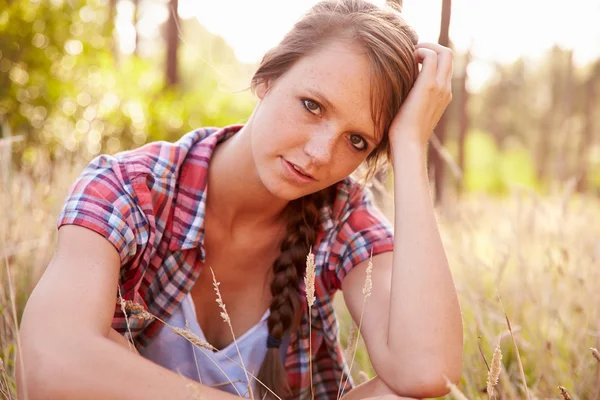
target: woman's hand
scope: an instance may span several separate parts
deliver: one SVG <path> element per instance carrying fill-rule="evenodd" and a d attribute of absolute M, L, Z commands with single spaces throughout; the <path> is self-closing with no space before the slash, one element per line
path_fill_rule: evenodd
<path fill-rule="evenodd" d="M 414 85 L 402 106 L 393 120 L 389 130 L 390 140 L 392 148 L 400 143 L 409 142 L 425 146 L 432 132 L 452 98 L 451 88 L 452 74 L 452 60 L 453 54 L 451 50 L 438 44 L 430 43 L 423 43 L 416 46 L 415 55 L 422 68 Z"/>
<path fill-rule="evenodd" d="M 391 394 L 387 394 L 381 396 L 371 397 L 363 399 L 364 400 L 418 400 L 418 399 L 406 397 L 399 396 Z"/>

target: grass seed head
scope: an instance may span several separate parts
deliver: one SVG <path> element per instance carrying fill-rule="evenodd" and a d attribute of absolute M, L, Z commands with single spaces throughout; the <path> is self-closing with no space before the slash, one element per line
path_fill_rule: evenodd
<path fill-rule="evenodd" d="M 597 361 L 600 362 L 600 352 L 595 348 L 590 348 L 592 354 Z"/>
<path fill-rule="evenodd" d="M 572 400 L 571 396 L 569 394 L 564 387 L 560 386 L 559 387 L 561 394 L 564 400 Z"/>
<path fill-rule="evenodd" d="M 150 320 L 154 319 L 154 315 L 149 312 L 140 304 L 134 302 L 130 300 L 121 300 L 122 307 L 125 311 L 129 311 L 129 313 L 132 318 L 136 318 L 146 320 Z"/>
<path fill-rule="evenodd" d="M 304 279 L 306 288 L 306 295 L 309 308 L 314 304 L 315 300 L 315 288 L 314 284 L 315 280 L 315 256 L 310 249 L 307 256 L 306 265 L 306 274 Z"/>
<path fill-rule="evenodd" d="M 186 339 L 190 342 L 195 346 L 200 348 L 204 348 L 212 351 L 216 351 L 215 350 L 214 346 L 203 340 L 196 335 L 188 329 L 183 329 L 171 326 L 169 327 L 173 332 Z"/>
<path fill-rule="evenodd" d="M 372 253 L 369 261 L 368 266 L 366 270 L 366 276 L 362 292 L 365 297 L 365 298 L 370 296 L 371 295 L 372 287 L 372 279 L 371 277 L 373 265 L 372 262 Z"/>
<path fill-rule="evenodd" d="M 501 365 L 502 355 L 499 343 L 495 349 L 493 355 L 491 368 L 488 373 L 487 386 L 487 392 L 490 399 L 494 398 L 494 391 L 495 393 L 494 387 L 497 385 L 499 376 L 501 371 L 502 363 Z"/>
<path fill-rule="evenodd" d="M 211 267 L 211 271 L 213 278 L 213 286 L 217 296 L 216 301 L 222 311 L 220 314 L 222 318 L 226 323 L 230 324 L 231 321 L 226 309 L 226 307 L 222 299 L 222 297 L 219 288 L 220 282 L 217 282 L 216 277 Z"/>

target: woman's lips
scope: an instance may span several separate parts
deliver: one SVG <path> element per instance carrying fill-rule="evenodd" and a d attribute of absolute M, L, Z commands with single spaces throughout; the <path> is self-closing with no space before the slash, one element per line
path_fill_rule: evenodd
<path fill-rule="evenodd" d="M 284 166 L 284 170 L 286 171 L 286 175 L 291 178 L 295 181 L 302 183 L 314 182 L 316 180 L 312 176 L 304 172 L 302 168 L 292 163 L 281 157 L 282 162 Z"/>

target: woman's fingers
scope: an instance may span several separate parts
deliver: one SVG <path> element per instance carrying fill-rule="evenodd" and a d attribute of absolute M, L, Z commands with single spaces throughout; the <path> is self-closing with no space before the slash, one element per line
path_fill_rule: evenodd
<path fill-rule="evenodd" d="M 453 54 L 452 50 L 448 48 L 435 43 L 419 43 L 416 47 L 417 51 L 424 49 L 427 49 L 436 53 L 437 57 L 437 68 L 436 79 L 440 85 L 450 87 L 453 71 Z"/>
<path fill-rule="evenodd" d="M 424 76 L 432 79 L 436 79 L 437 71 L 438 58 L 437 53 L 429 49 L 425 48 L 418 48 L 415 53 L 417 60 L 422 66 L 419 76 Z"/>

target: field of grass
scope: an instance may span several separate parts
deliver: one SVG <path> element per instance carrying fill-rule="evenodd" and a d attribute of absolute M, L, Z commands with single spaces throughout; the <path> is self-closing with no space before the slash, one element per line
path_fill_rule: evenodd
<path fill-rule="evenodd" d="M 600 347 L 600 272 L 598 268 L 600 255 L 600 200 L 573 194 L 571 186 L 567 185 L 546 198 L 526 191 L 515 191 L 512 195 L 502 199 L 472 195 L 438 209 L 441 229 L 460 299 L 463 315 L 465 344 L 463 378 L 458 387 L 467 399 L 486 399 L 486 380 L 494 349 L 498 344 L 503 355 L 496 388 L 496 399 L 559 399 L 569 395 L 573 399 L 600 399 L 600 362 L 594 358 L 590 349 Z M 59 164 L 38 163 L 34 169 L 24 171 L 0 170 L 0 255 L 0 397 L 15 399 L 14 362 L 16 339 L 16 317 L 21 315 L 28 295 L 50 259 L 53 250 L 56 218 L 71 184 L 83 165 L 65 159 Z M 366 352 L 360 349 L 353 373 L 358 381 L 373 375 Z M 342 344 L 346 343 L 350 322 L 339 295 L 337 301 L 341 316 Z M 560 385 L 569 393 L 561 395 Z M 508 331 L 507 317 L 513 332 Z"/>

